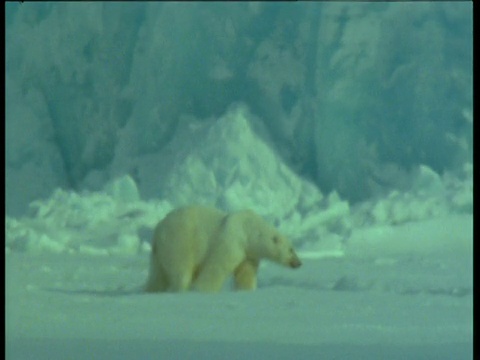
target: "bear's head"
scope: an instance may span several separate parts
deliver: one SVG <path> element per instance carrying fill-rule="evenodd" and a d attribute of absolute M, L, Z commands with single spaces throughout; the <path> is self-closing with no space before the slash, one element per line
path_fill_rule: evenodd
<path fill-rule="evenodd" d="M 290 241 L 284 236 L 273 226 L 267 222 L 260 216 L 250 210 L 236 212 L 229 222 L 232 225 L 241 224 L 243 231 L 239 231 L 244 234 L 246 243 L 245 248 L 247 257 L 256 261 L 265 258 L 288 267 L 299 268 L 302 264 L 293 247 Z M 239 229 L 235 226 L 231 226 L 231 231 L 237 233 Z"/>
<path fill-rule="evenodd" d="M 284 236 L 272 226 L 264 221 L 262 219 L 256 223 L 256 231 L 253 232 L 253 238 L 250 244 L 253 245 L 253 252 L 260 258 L 265 258 L 288 267 L 297 268 L 301 266 L 302 264 L 293 247 L 288 238 Z"/>
<path fill-rule="evenodd" d="M 292 268 L 299 268 L 302 264 L 299 258 L 289 240 L 285 237 L 279 233 L 275 231 L 269 238 L 265 239 L 267 250 L 266 257 L 273 261 Z"/>

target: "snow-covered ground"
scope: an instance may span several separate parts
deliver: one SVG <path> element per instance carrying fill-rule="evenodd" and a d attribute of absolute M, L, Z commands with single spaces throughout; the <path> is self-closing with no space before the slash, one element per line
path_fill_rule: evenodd
<path fill-rule="evenodd" d="M 469 251 L 454 253 L 440 251 L 430 255 L 391 256 L 387 258 L 337 258 L 304 260 L 304 267 L 294 271 L 267 264 L 261 269 L 258 292 L 226 292 L 218 294 L 143 294 L 136 291 L 147 275 L 147 256 L 93 256 L 48 254 L 41 255 L 8 254 L 6 266 L 7 359 L 97 359 L 166 358 L 245 359 L 256 358 L 289 359 L 293 358 L 358 359 L 467 359 L 472 357 L 472 257 Z M 425 238 L 429 233 L 417 233 Z"/>
<path fill-rule="evenodd" d="M 145 294 L 140 291 L 147 277 L 150 228 L 170 207 L 166 202 L 143 202 L 137 199 L 133 181 L 123 178 L 109 186 L 104 192 L 80 194 L 58 191 L 48 200 L 34 204 L 37 214 L 18 219 L 7 218 L 6 275 L 6 315 L 7 359 L 94 359 L 169 358 L 242 359 L 257 358 L 288 359 L 295 358 L 356 359 L 467 359 L 472 357 L 473 315 L 472 255 L 473 217 L 468 212 L 390 225 L 378 221 L 366 226 L 351 226 L 345 240 L 335 241 L 340 236 L 326 230 L 329 224 L 316 223 L 327 241 L 296 241 L 304 266 L 294 271 L 269 263 L 263 264 L 260 270 L 258 291 L 252 292 L 232 292 L 227 285 L 221 294 Z M 376 205 L 365 205 L 349 212 L 319 211 L 354 224 Z M 121 194 L 132 202 L 120 200 Z"/>

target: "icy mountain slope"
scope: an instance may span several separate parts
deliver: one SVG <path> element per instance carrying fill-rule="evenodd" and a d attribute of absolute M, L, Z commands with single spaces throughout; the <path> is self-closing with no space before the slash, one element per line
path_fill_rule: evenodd
<path fill-rule="evenodd" d="M 135 166 L 136 179 L 139 184 L 139 190 L 146 198 L 160 198 L 168 201 L 176 206 L 190 204 L 193 200 L 208 204 L 215 204 L 227 210 L 234 210 L 240 208 L 252 208 L 262 215 L 279 219 L 284 217 L 298 207 L 308 209 L 313 203 L 321 201 L 323 196 L 319 189 L 293 172 L 266 142 L 251 128 L 255 118 L 244 104 L 231 105 L 222 117 L 208 121 L 202 121 L 189 117 L 183 118 L 169 144 L 159 153 L 138 156 L 133 162 L 141 165 Z M 113 167 L 116 173 L 125 173 L 130 166 L 128 161 L 120 157 Z"/>
<path fill-rule="evenodd" d="M 81 190 L 98 190 L 115 177 L 128 173 L 135 178 L 144 198 L 158 197 L 154 184 L 164 173 L 157 162 L 145 164 L 143 156 L 157 156 L 176 134 L 177 121 L 188 114 L 201 119 L 220 118 L 233 102 L 243 101 L 259 119 L 276 152 L 293 164 L 294 170 L 327 193 L 337 191 L 342 198 L 352 201 L 367 200 L 382 190 L 401 186 L 410 169 L 423 164 L 436 171 L 451 170 L 473 159 L 473 90 L 472 5 L 468 2 L 409 2 L 373 3 L 322 2 L 232 3 L 88 2 L 7 2 L 5 35 L 6 117 L 6 210 L 9 215 L 23 215 L 30 202 L 40 198 L 45 199 L 58 187 Z M 147 175 L 156 169 L 156 179 Z"/>

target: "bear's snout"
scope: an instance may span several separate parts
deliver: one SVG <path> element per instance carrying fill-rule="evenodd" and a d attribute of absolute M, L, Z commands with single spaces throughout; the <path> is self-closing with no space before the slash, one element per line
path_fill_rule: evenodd
<path fill-rule="evenodd" d="M 301 266 L 302 264 L 302 263 L 298 257 L 296 255 L 294 258 L 290 260 L 289 264 L 291 268 L 297 268 Z"/>

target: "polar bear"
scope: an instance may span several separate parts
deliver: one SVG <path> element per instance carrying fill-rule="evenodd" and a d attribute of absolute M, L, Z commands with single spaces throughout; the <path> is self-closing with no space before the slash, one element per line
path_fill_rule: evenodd
<path fill-rule="evenodd" d="M 172 210 L 156 227 L 153 235 L 149 274 L 145 290 L 149 292 L 180 292 L 191 290 L 206 292 L 219 292 L 228 277 L 233 274 L 236 290 L 254 290 L 257 285 L 257 272 L 260 260 L 267 259 L 291 268 L 301 267 L 301 262 L 288 239 L 280 234 L 276 229 L 252 211 L 248 210 L 231 213 L 226 213 L 214 208 L 199 206 L 190 206 Z"/>

